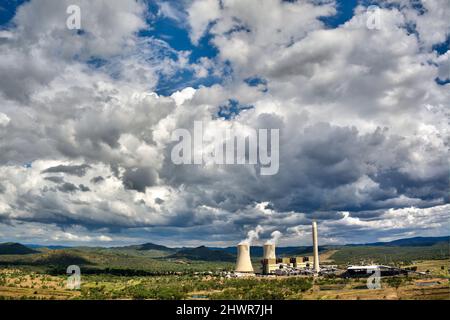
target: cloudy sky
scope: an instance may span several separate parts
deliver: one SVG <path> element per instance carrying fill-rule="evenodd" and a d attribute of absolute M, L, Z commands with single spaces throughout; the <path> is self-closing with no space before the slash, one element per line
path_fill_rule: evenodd
<path fill-rule="evenodd" d="M 262 241 L 279 229 L 283 245 L 310 245 L 310 222 L 317 218 L 321 243 L 357 243 L 417 236 L 450 235 L 449 173 L 450 55 L 450 4 L 448 0 L 388 0 L 384 1 L 328 0 L 199 0 L 195 1 L 133 0 L 3 0 L 0 5 L 0 240 L 27 243 L 107 246 L 132 243 L 153 242 L 169 245 L 234 245 L 260 224 Z M 175 165 L 169 156 L 174 145 L 170 135 L 176 128 L 192 129 L 195 120 L 212 132 L 228 128 L 238 131 L 263 128 L 280 129 L 280 165 L 278 175 L 262 176 L 254 165 Z M 77 5 L 81 10 L 81 30 L 71 30 L 66 25 L 68 5 Z M 376 4 L 380 10 L 367 9 Z"/>

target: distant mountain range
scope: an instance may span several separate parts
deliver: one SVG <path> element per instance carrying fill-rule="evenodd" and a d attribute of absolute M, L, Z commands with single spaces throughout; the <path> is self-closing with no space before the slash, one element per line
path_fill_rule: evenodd
<path fill-rule="evenodd" d="M 450 242 L 450 236 L 446 236 L 442 237 L 417 237 L 402 239 L 400 239 L 388 242 L 383 242 L 367 243 L 363 245 L 365 246 L 401 246 L 399 247 L 406 246 L 431 246 L 441 242 Z"/>
<path fill-rule="evenodd" d="M 207 261 L 213 261 L 234 262 L 236 256 L 223 250 L 215 250 L 211 248 L 208 248 L 204 246 L 202 246 L 195 248 L 188 248 L 182 249 L 167 258 L 180 259 L 198 260 Z"/>
<path fill-rule="evenodd" d="M 165 251 L 172 251 L 174 252 L 178 250 L 175 248 L 170 248 L 165 246 L 152 243 L 143 243 L 145 244 L 133 245 L 121 247 L 113 247 L 116 249 L 128 249 L 142 251 L 150 250 Z"/>
<path fill-rule="evenodd" d="M 120 251 L 127 250 L 135 250 L 140 252 L 155 251 L 164 252 L 167 258 L 212 261 L 234 261 L 237 251 L 236 247 L 210 247 L 202 246 L 194 248 L 172 248 L 152 243 L 145 243 L 143 244 L 108 248 L 108 250 L 116 250 Z M 400 239 L 388 242 L 380 242 L 360 244 L 351 244 L 339 246 L 335 245 L 327 245 L 319 247 L 319 251 L 321 251 L 333 248 L 359 246 L 357 247 L 365 246 L 378 247 L 376 246 L 399 247 L 432 246 L 438 243 L 450 243 L 450 235 L 443 237 L 417 237 L 404 239 Z M 67 249 L 72 247 L 59 246 L 23 245 L 19 243 L 10 243 L 0 243 L 0 255 L 6 255 L 10 254 L 23 255 L 42 252 L 39 249 L 50 249 L 54 250 L 61 249 Z M 298 246 L 296 247 L 277 247 L 277 255 L 284 256 L 305 255 L 312 254 L 312 246 Z M 264 249 L 260 246 L 251 246 L 251 253 L 253 257 L 261 257 Z"/>
<path fill-rule="evenodd" d="M 36 249 L 45 248 L 54 250 L 70 248 L 70 246 L 55 245 L 51 245 L 45 246 L 47 245 L 28 244 L 25 244 L 23 245 L 29 248 Z"/>
<path fill-rule="evenodd" d="M 28 247 L 18 243 L 14 243 L 8 242 L 10 243 L 1 243 L 0 246 L 0 255 L 6 255 L 13 254 L 20 255 L 36 253 L 39 252 Z"/>

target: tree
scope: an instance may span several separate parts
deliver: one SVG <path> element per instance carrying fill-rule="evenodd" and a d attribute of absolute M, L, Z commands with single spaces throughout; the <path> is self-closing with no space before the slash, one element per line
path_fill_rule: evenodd
<path fill-rule="evenodd" d="M 390 287 L 394 287 L 396 291 L 397 296 L 398 298 L 398 289 L 401 285 L 403 281 L 400 277 L 392 277 L 387 279 L 387 282 Z"/>

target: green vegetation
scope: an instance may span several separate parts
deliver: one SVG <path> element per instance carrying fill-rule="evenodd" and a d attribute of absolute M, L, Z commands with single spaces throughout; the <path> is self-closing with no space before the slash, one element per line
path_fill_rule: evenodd
<path fill-rule="evenodd" d="M 231 254 L 221 250 L 213 250 L 209 249 L 204 246 L 200 246 L 202 247 L 183 249 L 179 251 L 173 255 L 169 256 L 170 258 L 177 259 L 202 260 L 200 261 L 223 261 L 234 262 L 237 258 Z"/>
<path fill-rule="evenodd" d="M 87 282 L 82 287 L 80 299 L 116 299 L 120 298 L 131 299 L 166 299 L 164 300 L 194 298 L 198 296 L 211 299 L 300 299 L 302 293 L 308 290 L 312 287 L 312 278 L 265 279 L 258 279 L 254 278 L 242 279 L 225 279 L 221 277 L 185 276 L 169 276 L 133 278 L 125 283 L 123 278 L 119 277 L 112 277 L 104 278 L 97 276 L 87 277 Z"/>
<path fill-rule="evenodd" d="M 401 286 L 404 281 L 403 278 L 399 277 L 388 277 L 390 278 L 386 278 L 385 281 L 389 286 L 397 289 Z"/>
<path fill-rule="evenodd" d="M 367 289 L 366 279 L 345 279 L 335 275 L 313 278 L 305 276 L 291 277 L 281 277 L 229 278 L 224 271 L 233 271 L 235 264 L 235 258 L 233 254 L 225 250 L 202 247 L 173 249 L 151 244 L 114 248 L 88 248 L 84 247 L 57 249 L 40 248 L 28 254 L 0 254 L 0 299 L 137 299 L 262 299 L 266 300 L 281 299 L 433 299 L 449 299 L 449 247 L 447 243 L 440 243 L 428 246 L 354 246 L 332 247 L 327 258 L 342 266 L 348 263 L 356 264 L 362 261 L 384 264 L 396 264 L 421 273 L 406 277 L 382 277 L 382 291 Z M 81 266 L 81 290 L 70 290 L 66 288 L 67 279 L 66 268 L 73 264 Z M 260 267 L 259 258 L 253 256 L 253 262 L 256 272 Z M 420 284 L 428 278 L 434 278 L 430 283 Z"/>
<path fill-rule="evenodd" d="M 340 265 L 353 264 L 357 264 L 362 261 L 383 264 L 395 264 L 400 263 L 409 264 L 413 261 L 418 260 L 428 260 L 449 259 L 450 255 L 449 243 L 439 243 L 431 246 L 417 247 L 418 246 L 410 247 L 376 246 L 351 246 L 339 247 L 339 250 L 330 257 L 336 263 Z"/>
<path fill-rule="evenodd" d="M 186 259 L 179 259 L 164 257 L 153 257 L 154 251 L 149 256 L 142 251 L 134 250 L 130 249 L 126 251 L 109 249 L 101 249 L 69 248 L 71 249 L 49 250 L 43 250 L 43 252 L 26 255 L 4 255 L 0 256 L 0 266 L 9 267 L 19 267 L 55 275 L 60 274 L 65 274 L 66 267 L 74 264 L 80 266 L 84 274 L 107 274 L 127 276 L 161 275 L 165 274 L 198 272 L 232 270 L 234 266 L 234 262 L 211 261 L 197 261 Z"/>
<path fill-rule="evenodd" d="M 302 293 L 303 293 L 312 288 L 312 278 L 304 278 L 292 277 L 294 278 L 276 279 L 267 279 L 263 280 L 257 279 L 236 279 L 228 280 L 223 288 L 220 292 L 214 293 L 209 296 L 212 299 L 241 299 L 264 300 L 302 299 Z"/>

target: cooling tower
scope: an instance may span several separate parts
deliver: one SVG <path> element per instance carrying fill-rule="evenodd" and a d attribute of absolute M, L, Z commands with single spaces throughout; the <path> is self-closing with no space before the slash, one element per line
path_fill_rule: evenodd
<path fill-rule="evenodd" d="M 263 259 L 276 259 L 275 248 L 275 244 L 267 243 L 263 246 L 264 253 L 263 254 Z"/>
<path fill-rule="evenodd" d="M 250 256 L 250 246 L 247 244 L 239 244 L 237 247 L 237 257 L 236 272 L 245 272 L 252 273 L 254 272 L 251 261 Z"/>
<path fill-rule="evenodd" d="M 318 244 L 318 240 L 317 225 L 316 221 L 313 221 L 312 224 L 312 229 L 313 247 L 313 251 L 314 255 L 313 266 L 315 272 L 317 273 L 320 271 L 319 262 Z"/>

